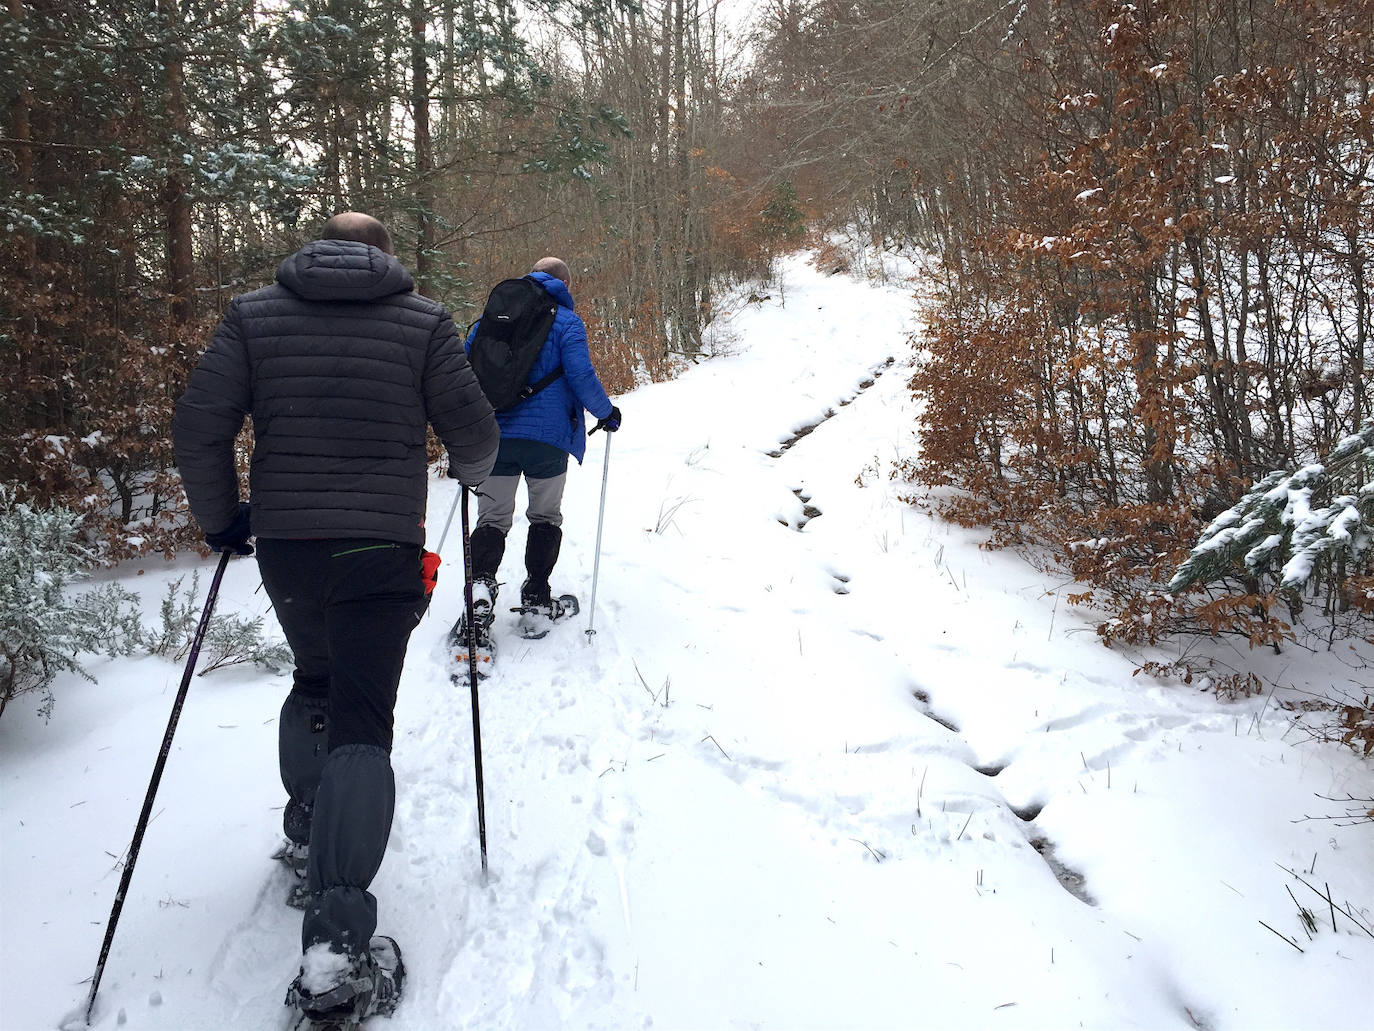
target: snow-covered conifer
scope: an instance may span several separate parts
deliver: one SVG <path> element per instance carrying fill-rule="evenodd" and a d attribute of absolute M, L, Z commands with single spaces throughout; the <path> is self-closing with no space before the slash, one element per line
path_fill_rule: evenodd
<path fill-rule="evenodd" d="M 54 701 L 49 685 L 64 670 L 93 680 L 76 659 L 81 652 L 104 652 L 111 655 L 128 654 L 141 635 L 135 595 L 112 583 L 72 598 L 68 587 L 84 576 L 91 557 L 80 538 L 81 516 L 60 507 L 39 510 L 17 501 L 11 489 L 0 487 L 0 715 L 13 696 L 32 691 L 44 692 L 41 709 L 47 716 Z"/>
<path fill-rule="evenodd" d="M 1337 569 L 1334 580 L 1354 571 L 1370 557 L 1374 538 L 1374 479 L 1357 486 L 1374 468 L 1374 422 L 1369 422 L 1359 432 L 1343 439 L 1323 462 L 1308 465 L 1294 472 L 1274 471 L 1258 482 L 1240 501 L 1214 519 L 1166 587 L 1176 594 L 1195 584 L 1213 582 L 1238 571 L 1238 563 L 1251 577 L 1273 577 L 1280 591 L 1295 592 L 1308 585 L 1319 568 Z M 1331 499 L 1324 504 L 1313 502 L 1322 496 Z M 1336 494 L 1345 485 L 1353 490 Z"/>

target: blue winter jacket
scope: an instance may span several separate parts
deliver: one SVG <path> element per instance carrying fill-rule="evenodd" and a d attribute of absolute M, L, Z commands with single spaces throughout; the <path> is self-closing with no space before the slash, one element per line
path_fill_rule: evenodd
<path fill-rule="evenodd" d="M 565 374 L 514 409 L 496 415 L 502 437 L 540 441 L 553 445 L 569 453 L 580 463 L 586 450 L 585 409 L 600 419 L 610 416 L 612 405 L 591 363 L 585 325 L 574 309 L 574 303 L 568 288 L 561 280 L 542 272 L 533 272 L 528 276 L 541 284 L 557 302 L 558 308 L 552 330 L 530 373 L 529 382 L 535 382 L 561 365 Z M 470 350 L 480 319 L 466 339 L 465 348 Z"/>

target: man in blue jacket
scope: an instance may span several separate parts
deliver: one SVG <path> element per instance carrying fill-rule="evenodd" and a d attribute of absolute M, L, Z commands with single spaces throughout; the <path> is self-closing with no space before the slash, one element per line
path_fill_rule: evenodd
<path fill-rule="evenodd" d="M 498 588 L 496 578 L 513 520 L 517 489 L 522 475 L 527 483 L 529 527 L 525 553 L 526 576 L 521 589 L 521 607 L 555 619 L 560 614 L 553 599 L 549 579 L 558 558 L 562 537 L 561 506 L 569 455 L 581 462 L 586 449 L 585 410 L 598 419 L 597 427 L 613 433 L 621 424 L 621 412 L 609 399 L 592 366 L 584 322 L 574 311 L 568 264 L 554 256 L 539 260 L 528 277 L 539 283 L 558 304 L 554 324 L 528 379 L 532 384 L 561 367 L 564 374 L 514 408 L 496 415 L 501 437 L 495 468 L 482 485 L 477 523 L 470 537 L 475 628 L 479 650 L 490 648 L 489 632 Z M 467 640 L 463 617 L 452 630 L 456 642 Z M 475 325 L 465 345 L 470 348 L 477 329 Z"/>

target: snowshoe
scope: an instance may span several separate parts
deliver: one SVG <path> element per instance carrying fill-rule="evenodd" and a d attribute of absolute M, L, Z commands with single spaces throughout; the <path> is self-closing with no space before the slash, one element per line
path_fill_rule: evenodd
<path fill-rule="evenodd" d="M 488 578 L 474 578 L 472 594 L 473 600 L 473 622 L 475 631 L 477 676 L 479 680 L 489 677 L 495 657 L 495 648 L 491 636 L 491 628 L 494 618 L 494 604 L 500 585 Z M 454 681 L 466 683 L 469 676 L 469 640 L 466 609 L 450 631 L 449 640 L 454 668 L 451 676 Z"/>
<path fill-rule="evenodd" d="M 451 654 L 452 670 L 450 677 L 454 683 L 467 684 L 472 666 L 469 661 L 469 652 L 467 644 L 454 644 Z M 485 647 L 479 645 L 475 653 L 477 677 L 479 681 L 487 679 L 493 671 L 496 650 L 489 641 Z"/>
<path fill-rule="evenodd" d="M 304 911 L 310 903 L 312 895 L 305 881 L 301 880 L 291 886 L 284 901 L 288 907 L 299 910 Z"/>
<path fill-rule="evenodd" d="M 309 845 L 287 840 L 271 857 L 278 861 L 292 874 L 293 880 L 285 899 L 286 906 L 303 910 L 309 902 L 310 892 L 306 885 Z"/>
<path fill-rule="evenodd" d="M 511 610 L 518 613 L 517 629 L 521 637 L 527 640 L 543 639 L 558 621 L 576 615 L 580 610 L 577 598 L 570 594 L 564 594 L 543 603 L 527 604 Z"/>
<path fill-rule="evenodd" d="M 350 1031 L 372 1016 L 391 1016 L 400 1002 L 405 973 L 400 950 L 394 939 L 386 936 L 373 936 L 367 955 L 352 961 L 324 945 L 313 946 L 303 957 L 300 972 L 288 990 L 285 1003 L 300 1012 L 300 1018 L 294 1026 L 300 1031 Z"/>
<path fill-rule="evenodd" d="M 279 862 L 299 878 L 304 879 L 307 872 L 309 845 L 286 840 L 277 851 L 273 853 L 271 858 Z"/>

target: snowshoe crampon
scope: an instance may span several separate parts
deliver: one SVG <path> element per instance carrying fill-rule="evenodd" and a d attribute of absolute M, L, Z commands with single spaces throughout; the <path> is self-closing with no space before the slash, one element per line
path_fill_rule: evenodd
<path fill-rule="evenodd" d="M 368 955 L 352 961 L 322 944 L 311 947 L 303 958 L 301 971 L 288 990 L 285 1002 L 300 1015 L 291 1026 L 298 1031 L 347 1031 L 359 1028 L 364 1021 L 374 1016 L 390 1016 L 400 1003 L 405 974 L 400 948 L 393 938 L 381 935 L 372 937 Z"/>

